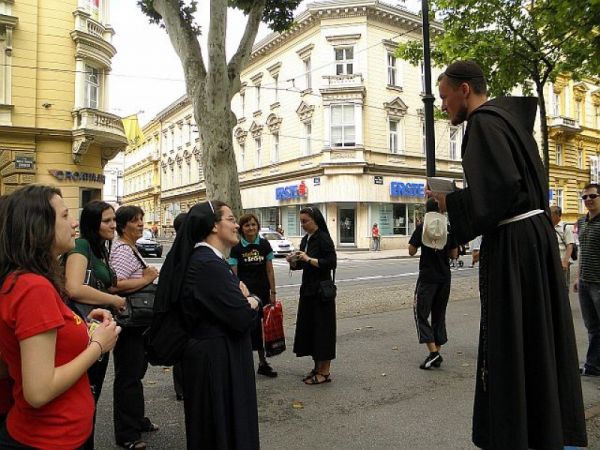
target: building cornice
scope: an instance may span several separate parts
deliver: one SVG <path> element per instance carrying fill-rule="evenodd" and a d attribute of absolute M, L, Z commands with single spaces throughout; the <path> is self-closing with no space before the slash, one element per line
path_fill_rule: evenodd
<path fill-rule="evenodd" d="M 348 18 L 365 16 L 367 19 L 404 27 L 408 29 L 421 27 L 422 23 L 421 17 L 404 9 L 383 3 L 378 0 L 336 0 L 332 1 L 310 3 L 305 10 L 296 17 L 293 25 L 286 31 L 272 33 L 261 40 L 254 45 L 248 63 L 253 63 L 262 57 L 271 55 L 273 51 L 314 26 L 324 19 Z M 432 34 L 439 34 L 443 32 L 443 25 L 437 22 L 430 22 L 430 29 Z"/>

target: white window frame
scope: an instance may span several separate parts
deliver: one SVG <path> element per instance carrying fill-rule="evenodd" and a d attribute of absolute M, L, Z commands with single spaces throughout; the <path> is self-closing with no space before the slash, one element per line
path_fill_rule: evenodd
<path fill-rule="evenodd" d="M 262 85 L 259 84 L 255 85 L 255 91 L 256 111 L 258 111 L 262 108 L 260 108 L 261 98 L 261 86 Z"/>
<path fill-rule="evenodd" d="M 245 92 L 240 92 L 241 113 L 242 117 L 246 116 L 245 115 L 246 104 L 245 99 Z"/>
<path fill-rule="evenodd" d="M 388 150 L 393 154 L 404 154 L 404 126 L 402 118 L 388 118 Z"/>
<path fill-rule="evenodd" d="M 387 82 L 389 86 L 398 86 L 398 76 L 397 59 L 393 53 L 389 52 L 387 54 Z"/>
<path fill-rule="evenodd" d="M 427 145 L 426 138 L 426 128 L 425 121 L 423 118 L 421 121 L 421 140 L 422 154 L 426 156 L 426 149 Z"/>
<path fill-rule="evenodd" d="M 255 162 L 255 166 L 256 168 L 260 167 L 261 163 L 262 142 L 262 137 L 258 137 L 254 139 L 255 143 L 255 153 L 256 157 Z"/>
<path fill-rule="evenodd" d="M 312 151 L 312 122 L 305 122 L 304 125 L 304 152 L 303 156 L 307 156 L 311 155 Z"/>
<path fill-rule="evenodd" d="M 100 109 L 101 89 L 102 71 L 95 67 L 85 64 L 85 107 L 95 109 Z"/>
<path fill-rule="evenodd" d="M 279 162 L 279 132 L 276 132 L 272 133 L 272 139 L 271 158 L 271 163 L 275 163 Z"/>
<path fill-rule="evenodd" d="M 245 149 L 245 144 L 239 144 L 240 152 L 239 150 L 240 158 L 240 165 L 239 169 L 242 171 L 246 170 L 245 169 L 245 158 L 246 154 Z"/>
<path fill-rule="evenodd" d="M 449 130 L 449 159 L 454 160 L 460 160 L 459 154 L 460 142 L 460 127 L 453 127 L 451 126 Z"/>
<path fill-rule="evenodd" d="M 552 190 L 552 198 L 550 202 L 551 205 L 555 205 L 561 208 L 562 209 L 564 209 L 563 205 L 564 201 L 564 195 L 563 188 L 555 188 L 553 189 Z"/>
<path fill-rule="evenodd" d="M 338 75 L 350 75 L 354 74 L 354 46 L 343 46 L 334 48 L 335 74 Z M 348 57 L 348 50 L 351 54 L 351 58 Z M 337 58 L 341 55 L 342 59 Z"/>
<path fill-rule="evenodd" d="M 277 103 L 279 100 L 279 75 L 277 74 L 278 75 L 273 75 L 274 85 L 274 103 Z"/>
<path fill-rule="evenodd" d="M 352 147 L 356 146 L 356 130 L 357 132 L 356 116 L 354 108 L 354 104 L 337 104 L 331 106 L 330 126 L 331 146 L 339 148 L 346 147 Z M 344 112 L 346 108 L 352 108 L 352 123 L 344 123 Z M 334 133 L 333 132 L 334 128 L 341 128 L 341 143 L 336 144 L 333 140 Z M 341 109 L 341 114 L 342 120 L 340 124 L 334 123 L 334 110 Z M 354 129 L 354 137 L 353 141 L 346 141 L 346 131 L 351 129 Z"/>
<path fill-rule="evenodd" d="M 575 115 L 574 119 L 578 121 L 579 122 L 581 122 L 581 111 L 582 101 L 575 101 Z"/>
<path fill-rule="evenodd" d="M 309 56 L 304 59 L 303 58 L 304 72 L 305 89 L 312 89 L 312 70 L 311 57 Z"/>
<path fill-rule="evenodd" d="M 555 164 L 558 165 L 562 165 L 563 155 L 563 148 L 561 143 L 556 143 L 555 146 Z"/>

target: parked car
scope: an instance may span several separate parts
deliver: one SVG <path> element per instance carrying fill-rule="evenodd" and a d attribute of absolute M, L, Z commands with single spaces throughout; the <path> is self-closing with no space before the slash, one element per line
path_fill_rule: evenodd
<path fill-rule="evenodd" d="M 143 236 L 136 241 L 136 246 L 141 255 L 145 257 L 145 256 L 154 255 L 159 258 L 162 256 L 163 248 L 162 244 L 161 244 L 154 239 L 151 229 L 143 229 Z"/>
<path fill-rule="evenodd" d="M 292 243 L 279 233 L 274 231 L 268 230 L 261 230 L 259 233 L 260 237 L 268 240 L 272 247 L 274 256 L 284 256 L 291 253 L 295 251 L 295 249 Z"/>

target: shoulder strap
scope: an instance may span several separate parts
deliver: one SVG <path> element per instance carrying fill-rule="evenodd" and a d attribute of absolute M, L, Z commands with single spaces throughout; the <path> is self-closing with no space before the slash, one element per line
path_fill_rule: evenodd
<path fill-rule="evenodd" d="M 138 253 L 137 251 L 132 248 L 133 249 L 131 249 L 135 256 L 141 264 L 142 264 L 143 268 L 147 268 L 148 266 L 142 258 Z"/>
<path fill-rule="evenodd" d="M 558 232 L 559 231 L 555 229 L 556 234 L 558 235 L 562 242 L 565 246 L 566 248 L 566 244 L 567 245 L 565 240 L 563 236 L 564 235 L 562 235 Z"/>

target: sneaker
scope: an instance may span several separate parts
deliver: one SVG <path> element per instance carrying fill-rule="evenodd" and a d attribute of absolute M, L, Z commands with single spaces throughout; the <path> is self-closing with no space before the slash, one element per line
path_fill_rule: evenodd
<path fill-rule="evenodd" d="M 439 367 L 439 365 L 437 366 L 435 365 L 438 360 L 440 365 L 442 361 L 442 359 L 441 355 L 437 352 L 434 353 L 430 353 L 428 356 L 420 366 L 419 365 L 420 369 L 427 370 L 431 369 L 431 367 Z"/>
<path fill-rule="evenodd" d="M 257 373 L 268 377 L 273 378 L 277 377 L 277 372 L 273 370 L 271 366 L 267 363 L 263 363 L 265 364 L 259 364 L 258 368 Z"/>
<path fill-rule="evenodd" d="M 580 368 L 580 374 L 583 376 L 595 377 L 599 377 L 600 375 L 600 371 L 590 368 L 583 366 L 585 367 Z"/>
<path fill-rule="evenodd" d="M 433 360 L 432 366 L 438 368 L 440 367 L 442 362 L 443 362 L 443 358 L 441 354 L 438 353 L 439 358 L 434 361 Z"/>

